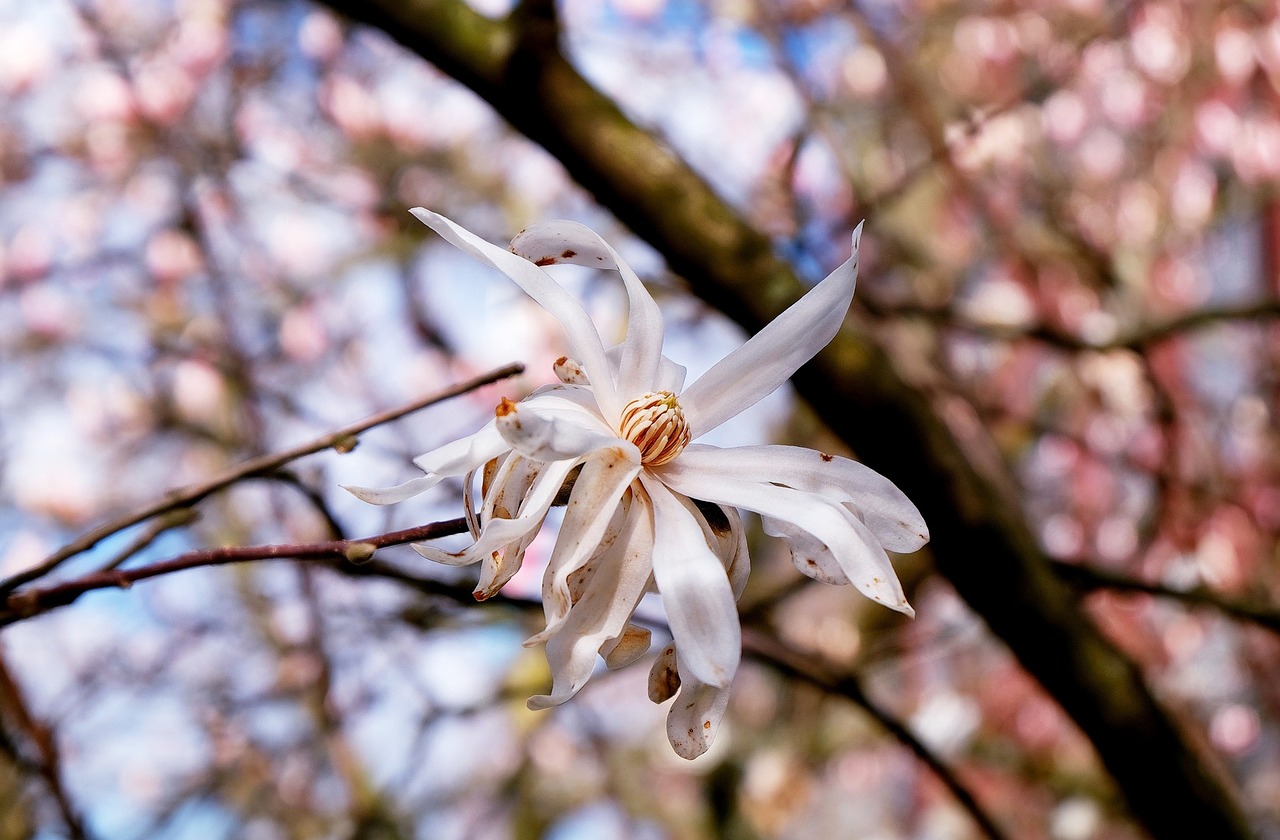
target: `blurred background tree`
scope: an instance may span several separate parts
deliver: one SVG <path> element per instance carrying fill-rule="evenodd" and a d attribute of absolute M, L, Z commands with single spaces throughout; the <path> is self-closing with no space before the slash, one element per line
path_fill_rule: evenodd
<path fill-rule="evenodd" d="M 142 838 L 1109 838 L 1280 837 L 1280 463 L 1276 424 L 1280 343 L 1280 8 L 1259 2 L 680 0 L 393 0 L 308 2 L 4 0 L 0 5 L 0 552 L 0 837 Z M 742 603 L 747 656 L 717 745 L 692 764 L 671 755 L 640 666 L 599 676 L 576 700 L 549 713 L 528 713 L 522 700 L 549 683 L 541 652 L 518 646 L 537 626 L 535 568 L 486 605 L 470 602 L 468 579 L 392 547 L 362 565 L 341 559 L 201 566 L 56 606 L 56 586 L 115 582 L 188 551 L 363 537 L 459 516 L 459 486 L 393 510 L 368 509 L 336 488 L 408 478 L 409 458 L 481 423 L 498 400 L 549 382 L 561 336 L 515 289 L 442 244 L 404 210 L 428 205 L 499 243 L 532 221 L 573 217 L 605 233 L 643 275 L 673 325 L 668 351 L 696 372 L 762 325 L 847 254 L 848 231 L 868 219 L 852 326 L 783 392 L 722 433 L 719 443 L 777 440 L 852 453 L 899 484 L 921 507 L 935 536 L 929 551 L 899 564 L 919 618 L 910 623 L 844 590 L 808 584 L 763 536 L 753 538 L 754 577 Z M 222 473 L 518 359 L 529 371 L 360 435 L 219 484 Z M 621 289 L 584 271 L 569 278 L 606 331 L 620 329 Z"/>

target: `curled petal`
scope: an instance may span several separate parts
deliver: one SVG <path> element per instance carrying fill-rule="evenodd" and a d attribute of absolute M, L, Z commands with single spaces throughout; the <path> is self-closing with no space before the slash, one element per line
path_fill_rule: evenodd
<path fill-rule="evenodd" d="M 598 651 L 613 639 L 625 635 L 627 624 L 644 593 L 651 576 L 650 558 L 653 548 L 652 520 L 648 510 L 634 503 L 619 537 L 602 560 L 590 583 L 565 620 L 547 642 L 547 657 L 553 676 L 552 694 L 530 698 L 529 708 L 545 708 L 562 703 L 577 693 L 588 680 L 593 672 Z"/>
<path fill-rule="evenodd" d="M 472 545 L 460 552 L 450 552 L 434 546 L 418 543 L 412 545 L 415 551 L 429 560 L 449 565 L 468 565 L 482 560 L 511 543 L 515 543 L 534 533 L 539 529 L 563 482 L 576 463 L 570 460 L 547 463 L 537 476 L 524 499 L 517 516 L 511 519 L 492 518 L 482 523 L 480 535 Z"/>
<path fill-rule="evenodd" d="M 520 454 L 538 461 L 554 461 L 577 458 L 595 450 L 615 446 L 635 450 L 637 464 L 640 457 L 633 444 L 620 438 L 593 412 L 568 402 L 554 405 L 534 400 L 517 403 L 504 400 L 498 407 L 495 425 L 505 441 Z"/>
<path fill-rule="evenodd" d="M 582 304 L 533 262 L 486 241 L 441 215 L 420 207 L 410 209 L 412 214 L 451 244 L 481 262 L 505 274 L 559 321 L 566 333 L 574 352 L 594 384 L 602 406 L 613 417 L 621 407 L 605 357 L 599 334 Z"/>
<path fill-rule="evenodd" d="M 478 539 L 485 523 L 495 519 L 515 519 L 533 483 L 542 470 L 543 465 L 512 452 L 493 475 L 478 519 L 482 525 L 473 538 Z M 481 572 L 473 593 L 477 600 L 486 600 L 493 597 L 520 569 L 526 550 L 536 537 L 541 525 L 540 519 L 536 526 L 525 532 L 520 538 L 489 553 L 481 559 Z"/>
<path fill-rule="evenodd" d="M 741 516 L 735 507 L 720 507 L 729 523 L 729 530 L 727 534 L 720 534 L 720 555 L 725 564 L 735 599 L 740 598 L 747 584 L 750 568 L 750 559 L 745 529 L 742 523 Z"/>
<path fill-rule="evenodd" d="M 682 651 L 682 658 L 690 673 L 708 685 L 728 687 L 736 670 L 741 656 L 741 636 L 732 588 L 722 562 L 709 547 L 689 502 L 675 495 L 661 481 L 641 472 L 641 480 L 653 506 L 655 541 L 653 556 L 654 579 L 663 601 L 674 638 Z"/>
<path fill-rule="evenodd" d="M 621 346 L 621 357 L 617 370 L 617 390 L 624 400 L 649 390 L 657 376 L 664 332 L 664 324 L 659 308 L 635 273 L 605 240 L 589 228 L 572 221 L 551 221 L 531 226 L 519 234 L 511 242 L 511 251 L 538 265 L 561 263 L 616 270 L 621 274 L 628 297 L 628 320 L 626 340 Z"/>
<path fill-rule="evenodd" d="M 886 549 L 901 553 L 909 553 L 918 549 L 929 540 L 929 531 L 920 512 L 905 494 L 884 476 L 856 461 L 799 447 L 774 445 L 738 447 L 723 449 L 702 445 L 692 445 L 679 456 L 685 468 L 709 474 L 732 476 L 754 480 L 759 483 L 771 482 L 818 494 L 835 503 L 852 503 L 869 529 Z"/>
<path fill-rule="evenodd" d="M 727 572 L 735 600 L 740 597 L 745 588 L 750 564 L 745 532 L 742 526 L 741 517 L 736 508 L 690 499 L 693 504 L 693 512 L 703 533 L 708 545 L 720 560 Z"/>
<path fill-rule="evenodd" d="M 584 386 L 589 385 L 589 378 L 580 364 L 566 356 L 560 356 L 553 365 L 553 371 L 561 383 Z"/>
<path fill-rule="evenodd" d="M 587 460 L 570 496 L 562 525 L 543 580 L 542 599 L 547 622 L 545 630 L 533 638 L 540 640 L 555 632 L 568 614 L 572 605 L 569 578 L 593 557 L 624 494 L 641 469 L 639 453 L 633 445 L 610 447 L 596 452 Z"/>
<path fill-rule="evenodd" d="M 481 523 L 493 519 L 514 519 L 542 467 L 539 463 L 512 453 L 495 475 L 482 512 Z M 537 534 L 540 524 L 516 540 L 483 557 L 480 577 L 473 594 L 479 600 L 486 600 L 494 596 L 520 569 L 525 552 Z"/>
<path fill-rule="evenodd" d="M 680 649 L 675 649 L 675 656 L 680 677 L 679 688 L 667 717 L 667 730 L 668 738 L 674 750 L 681 757 L 691 761 L 705 753 L 715 739 L 727 707 L 730 691 L 728 686 L 720 687 L 705 684 L 683 666 Z"/>
<path fill-rule="evenodd" d="M 676 694 L 680 687 L 680 677 L 676 662 L 675 645 L 673 641 L 663 648 L 655 659 L 650 671 L 647 691 L 649 700 L 655 704 L 660 704 L 667 701 Z"/>
<path fill-rule="evenodd" d="M 853 253 L 850 258 L 742 346 L 716 364 L 679 396 L 695 439 L 754 404 L 778 388 L 803 364 L 813 357 L 836 335 L 850 306 L 857 278 L 858 246 L 861 230 L 861 224 L 853 234 Z"/>
<path fill-rule="evenodd" d="M 612 671 L 630 664 L 648 652 L 651 645 L 652 633 L 649 629 L 633 624 L 628 624 L 621 635 L 602 645 L 600 651 L 605 660 L 606 666 Z"/>
<path fill-rule="evenodd" d="M 722 474 L 712 474 L 694 469 L 682 457 L 660 469 L 661 480 L 677 492 L 703 500 L 752 510 L 778 523 L 788 523 L 813 537 L 802 545 L 805 552 L 822 553 L 822 564 L 836 563 L 850 581 L 867 597 L 892 609 L 911 615 L 915 613 L 907 602 L 891 563 L 874 534 L 842 504 L 833 503 L 820 495 L 779 485 L 753 482 Z"/>

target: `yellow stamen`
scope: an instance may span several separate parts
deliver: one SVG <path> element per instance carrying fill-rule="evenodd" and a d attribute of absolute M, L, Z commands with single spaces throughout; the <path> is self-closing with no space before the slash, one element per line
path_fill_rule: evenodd
<path fill-rule="evenodd" d="M 690 432 L 682 410 L 674 394 L 667 391 L 647 393 L 629 402 L 623 409 L 619 431 L 620 435 L 636 445 L 640 449 L 643 465 L 654 467 L 675 459 L 690 441 Z"/>

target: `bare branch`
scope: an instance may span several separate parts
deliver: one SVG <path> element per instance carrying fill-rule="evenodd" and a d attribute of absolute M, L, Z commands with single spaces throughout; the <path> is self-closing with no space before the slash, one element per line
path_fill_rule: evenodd
<path fill-rule="evenodd" d="M 1192 606 L 1212 608 L 1234 619 L 1255 624 L 1276 633 L 1280 633 L 1280 609 L 1251 600 L 1232 597 L 1202 586 L 1186 589 L 1177 589 L 1154 583 L 1150 583 L 1102 569 L 1063 562 L 1054 562 L 1054 570 L 1067 582 L 1083 591 L 1093 591 L 1101 589 L 1148 594 L 1179 601 Z"/>
<path fill-rule="evenodd" d="M 940 779 L 989 840 L 1006 840 L 1008 836 L 983 809 L 973 794 L 946 763 L 915 736 L 905 724 L 867 696 L 858 678 L 851 674 L 836 674 L 822 664 L 814 661 L 767 634 L 751 627 L 743 627 L 743 651 L 787 676 L 813 685 L 829 693 L 846 698 L 862 708 L 886 731 L 906 747 Z"/>
<path fill-rule="evenodd" d="M 313 543 L 232 547 L 192 551 L 135 569 L 98 571 L 61 583 L 8 595 L 4 607 L 0 612 L 0 626 L 5 626 L 74 602 L 86 592 L 102 589 L 131 587 L 135 582 L 188 569 L 262 560 L 292 560 L 305 561 L 342 560 L 357 564 L 368 561 L 377 549 L 467 532 L 465 519 L 453 519 L 360 539 L 334 540 Z"/>
<path fill-rule="evenodd" d="M 1095 341 L 1044 325 L 1027 327 L 987 324 L 966 319 L 950 308 L 929 308 L 914 306 L 882 307 L 864 299 L 862 304 L 877 317 L 916 317 L 926 319 L 940 326 L 954 328 L 995 340 L 1013 341 L 1021 339 L 1033 339 L 1058 348 L 1073 351 L 1105 351 L 1123 349 L 1142 351 L 1152 346 L 1188 333 L 1233 321 L 1259 321 L 1280 317 L 1280 300 L 1267 300 L 1244 305 L 1204 308 L 1155 324 L 1135 327 L 1109 340 Z"/>
<path fill-rule="evenodd" d="M 193 505 L 209 495 L 243 479 L 268 473 L 293 460 L 328 449 L 350 451 L 358 442 L 358 435 L 372 428 L 390 422 L 427 407 L 523 372 L 524 365 L 516 363 L 499 368 L 391 410 L 385 411 L 289 449 L 252 459 L 208 481 L 178 490 L 140 509 L 99 526 L 59 550 L 31 569 L 14 575 L 0 583 L 0 595 L 9 594 L 18 587 L 44 576 L 72 557 L 91 549 L 104 539 L 156 516 Z"/>
<path fill-rule="evenodd" d="M 21 730 L 36 752 L 36 769 L 43 778 L 67 827 L 68 835 L 73 840 L 87 840 L 90 836 L 81 817 L 74 807 L 63 780 L 60 755 L 54 731 L 31 712 L 20 684 L 10 671 L 4 657 L 0 654 L 0 711 Z"/>

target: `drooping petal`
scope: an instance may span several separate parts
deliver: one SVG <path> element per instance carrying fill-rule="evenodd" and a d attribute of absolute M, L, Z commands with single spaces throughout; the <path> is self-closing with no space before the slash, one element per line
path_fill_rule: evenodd
<path fill-rule="evenodd" d="M 355 486 L 343 486 L 346 490 L 365 502 L 382 505 L 397 503 L 422 493 L 439 483 L 444 478 L 464 475 L 477 469 L 490 460 L 512 449 L 498 433 L 492 420 L 473 434 L 451 442 L 415 458 L 414 463 L 427 474 L 391 488 L 370 488 Z"/>
<path fill-rule="evenodd" d="M 586 371 L 608 416 L 616 416 L 621 406 L 605 357 L 603 344 L 593 322 L 581 304 L 543 270 L 528 260 L 475 235 L 445 217 L 418 206 L 409 212 L 453 245 L 479 261 L 505 274 L 559 321 L 566 333 L 575 355 Z"/>
<path fill-rule="evenodd" d="M 468 565 L 482 560 L 511 543 L 519 541 L 539 529 L 565 478 L 577 463 L 572 460 L 550 462 L 539 472 L 523 501 L 517 516 L 511 519 L 493 518 L 483 522 L 480 535 L 474 543 L 462 551 L 452 552 L 422 543 L 412 543 L 413 549 L 429 560 L 449 565 Z"/>
<path fill-rule="evenodd" d="M 680 459 L 686 469 L 784 485 L 818 494 L 836 503 L 851 502 L 867 526 L 887 550 L 908 554 L 918 549 L 929 540 L 928 528 L 916 506 L 888 479 L 857 461 L 800 447 L 773 445 L 738 447 L 723 449 L 702 445 L 691 445 L 682 452 Z"/>
<path fill-rule="evenodd" d="M 680 678 L 680 685 L 667 717 L 667 735 L 673 749 L 681 757 L 691 761 L 705 753 L 715 739 L 726 710 L 730 694 L 730 688 L 705 684 L 684 665 L 683 649 L 677 646 L 674 651 Z"/>
<path fill-rule="evenodd" d="M 628 327 L 618 370 L 617 389 L 623 402 L 651 389 L 657 376 L 665 327 L 659 308 L 635 273 L 600 235 L 576 222 L 560 220 L 536 224 L 519 233 L 511 242 L 511 251 L 540 266 L 561 263 L 616 270 L 621 274 L 628 297 Z"/>
<path fill-rule="evenodd" d="M 529 400 L 519 403 L 505 401 L 499 405 L 495 425 L 505 441 L 515 450 L 526 457 L 541 461 L 554 461 L 577 458 L 595 450 L 616 446 L 635 450 L 637 463 L 639 462 L 639 452 L 633 444 L 618 437 L 600 417 L 593 412 L 568 402 L 553 405 L 535 400 Z"/>
<path fill-rule="evenodd" d="M 653 548 L 652 518 L 649 510 L 633 500 L 626 523 L 617 540 L 601 561 L 586 590 L 557 631 L 547 642 L 547 656 L 553 676 L 552 693 L 529 699 L 530 708 L 545 708 L 564 702 L 584 686 L 594 670 L 597 653 L 613 639 L 622 635 L 651 578 L 650 558 Z"/>
<path fill-rule="evenodd" d="M 708 545 L 701 528 L 686 504 L 691 504 L 675 495 L 662 483 L 643 471 L 640 478 L 653 506 L 655 541 L 652 572 L 666 610 L 672 632 L 690 672 L 709 685 L 728 687 L 737 668 L 741 652 L 741 634 L 732 589 L 724 566 Z"/>
<path fill-rule="evenodd" d="M 691 467 L 683 457 L 656 470 L 661 481 L 677 492 L 698 499 L 751 510 L 771 519 L 789 523 L 814 537 L 816 542 L 804 547 L 810 551 L 826 550 L 853 584 L 867 597 L 892 609 L 911 615 L 915 613 L 907 602 L 891 563 L 874 534 L 848 509 L 817 494 L 779 485 L 755 482 L 728 475 L 707 473 Z"/>
<path fill-rule="evenodd" d="M 544 576 L 542 594 L 547 627 L 533 638 L 540 642 L 556 631 L 569 613 L 572 603 L 569 582 L 570 576 L 590 560 L 597 548 L 627 489 L 641 469 L 639 451 L 632 445 L 610 447 L 593 453 L 586 461 L 570 496 L 561 528 Z"/>
<path fill-rule="evenodd" d="M 853 234 L 853 253 L 850 258 L 758 333 L 711 368 L 680 395 L 680 401 L 695 439 L 754 404 L 778 388 L 802 365 L 810 359 L 836 335 L 850 306 L 857 278 L 859 241 L 861 230 L 860 224 Z"/>

